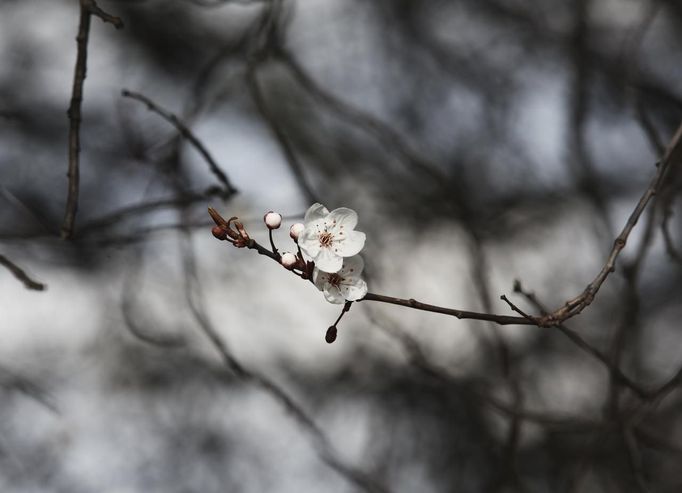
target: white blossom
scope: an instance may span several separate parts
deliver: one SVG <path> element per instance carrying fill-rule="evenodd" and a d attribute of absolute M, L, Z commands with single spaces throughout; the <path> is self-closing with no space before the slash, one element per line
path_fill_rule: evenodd
<path fill-rule="evenodd" d="M 366 236 L 363 232 L 353 231 L 359 219 L 356 212 L 347 208 L 339 208 L 330 212 L 321 204 L 317 203 L 310 206 L 304 217 L 305 229 L 299 236 L 298 243 L 303 252 L 307 254 L 315 263 L 316 267 L 322 271 L 331 273 L 338 272 L 342 267 L 344 257 L 351 257 L 359 253 L 364 246 Z"/>
<path fill-rule="evenodd" d="M 367 283 L 359 277 L 364 269 L 364 261 L 358 254 L 352 257 L 344 258 L 340 270 L 335 273 L 331 273 L 325 272 L 315 267 L 313 274 L 313 281 L 316 287 L 323 292 L 326 300 L 331 303 L 340 304 L 346 301 L 355 301 L 364 297 L 367 293 Z"/>

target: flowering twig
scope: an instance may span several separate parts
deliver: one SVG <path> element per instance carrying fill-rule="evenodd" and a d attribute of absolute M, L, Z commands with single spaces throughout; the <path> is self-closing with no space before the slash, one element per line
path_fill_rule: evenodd
<path fill-rule="evenodd" d="M 362 248 L 366 239 L 364 233 L 352 231 L 357 223 L 357 214 L 350 209 L 342 208 L 330 212 L 320 204 L 313 204 L 306 214 L 304 229 L 299 240 L 297 233 L 295 240 L 298 248 L 298 258 L 290 254 L 280 255 L 272 240 L 272 228 L 268 223 L 268 212 L 264 219 L 269 228 L 272 251 L 262 246 L 248 236 L 241 222 L 235 217 L 225 220 L 213 209 L 209 207 L 209 213 L 216 224 L 212 232 L 217 239 L 229 241 L 238 247 L 247 247 L 271 258 L 304 279 L 311 280 L 320 290 L 324 290 L 327 300 L 334 303 L 342 302 L 344 297 L 347 301 L 375 301 L 467 319 L 487 321 L 502 325 L 532 325 L 544 327 L 559 326 L 566 320 L 581 313 L 592 301 L 606 279 L 615 269 L 616 261 L 636 223 L 650 201 L 659 190 L 670 165 L 682 161 L 682 124 L 662 160 L 657 167 L 657 171 L 616 240 L 605 264 L 597 276 L 580 295 L 566 302 L 561 308 L 537 317 L 526 314 L 517 307 L 505 296 L 500 297 L 522 316 L 510 316 L 456 309 L 427 304 L 411 298 L 405 299 L 367 292 L 366 284 L 352 276 L 354 269 L 347 266 L 344 257 L 350 262 Z M 357 274 L 362 271 L 364 264 L 361 259 L 355 261 Z M 312 260 L 305 263 L 301 251 L 301 245 Z M 616 378 L 623 379 L 623 375 L 615 372 Z M 279 219 L 275 228 L 280 226 L 281 216 L 277 215 Z M 603 362 L 603 355 L 597 354 Z M 328 333 L 333 342 L 334 337 Z"/>
<path fill-rule="evenodd" d="M 615 269 L 616 261 L 637 221 L 653 196 L 660 191 L 663 179 L 670 165 L 681 161 L 682 147 L 680 143 L 681 126 L 672 141 L 664 158 L 658 166 L 657 171 L 622 230 L 614 242 L 612 249 L 603 267 L 595 278 L 584 290 L 581 294 L 568 301 L 561 307 L 542 317 L 537 317 L 537 326 L 556 326 L 576 315 L 593 302 L 594 298 L 606 279 Z M 290 53 L 278 46 L 274 54 L 290 71 L 299 84 L 303 87 L 321 103 L 344 118 L 355 122 L 374 136 L 388 148 L 400 153 L 404 158 L 436 181 L 442 183 L 442 177 L 433 166 L 416 157 L 415 153 L 406 144 L 404 139 L 384 123 L 337 99 L 317 85 L 305 72 Z M 400 300 L 399 305 L 410 306 L 410 300 Z M 522 323 L 528 325 L 528 321 Z"/>
<path fill-rule="evenodd" d="M 496 323 L 500 325 L 537 325 L 537 320 L 532 318 L 500 315 L 448 308 L 424 303 L 411 299 L 404 299 L 367 292 L 365 296 L 355 301 L 374 301 L 398 305 L 410 308 L 453 316 L 459 319 L 470 319 L 487 321 Z M 248 235 L 242 223 L 235 217 L 225 220 L 214 208 L 209 208 L 209 213 L 216 225 L 212 231 L 213 235 L 220 240 L 226 240 L 240 248 L 244 247 L 256 250 L 259 254 L 267 256 L 279 263 L 283 262 L 281 256 L 261 245 Z M 293 272 L 298 276 L 308 280 L 313 281 L 311 274 L 314 262 L 307 262 L 304 268 L 299 262 Z M 349 310 L 345 309 L 343 313 Z"/>
<path fill-rule="evenodd" d="M 365 472 L 345 462 L 337 453 L 324 431 L 306 411 L 302 405 L 283 388 L 266 376 L 248 368 L 232 353 L 227 343 L 212 324 L 201 302 L 200 287 L 195 255 L 188 234 L 186 229 L 183 245 L 185 252 L 186 296 L 192 313 L 200 329 L 220 354 L 224 364 L 238 379 L 263 391 L 269 395 L 286 410 L 309 436 L 320 457 L 326 464 L 360 489 L 369 493 L 388 493 L 387 489 Z M 219 229 L 225 231 L 226 239 L 239 247 L 239 238 L 244 241 L 243 247 L 254 249 L 276 261 L 279 257 L 258 244 L 255 240 L 251 239 L 242 224 L 235 218 L 226 221 L 213 209 L 209 207 L 209 213 Z M 235 223 L 234 230 L 231 224 Z"/>
<path fill-rule="evenodd" d="M 103 11 L 97 4 L 95 0 L 80 0 L 80 18 L 77 39 L 77 57 L 70 105 L 67 113 L 70 124 L 68 143 L 69 150 L 68 167 L 68 193 L 65 214 L 61 229 L 61 237 L 68 240 L 74 236 L 75 219 L 78 207 L 79 187 L 80 126 L 81 120 L 81 109 L 83 98 L 83 88 L 87 70 L 87 54 L 91 15 L 98 17 L 104 22 L 113 24 L 118 30 L 124 26 L 122 20 Z"/>

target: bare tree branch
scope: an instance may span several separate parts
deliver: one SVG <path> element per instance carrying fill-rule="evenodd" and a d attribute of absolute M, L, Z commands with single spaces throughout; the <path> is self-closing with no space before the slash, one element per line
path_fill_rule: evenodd
<path fill-rule="evenodd" d="M 599 290 L 609 275 L 615 271 L 616 262 L 620 253 L 624 248 L 629 236 L 649 202 L 661 188 L 666 173 L 670 167 L 679 165 L 682 157 L 682 124 L 673 138 L 663 159 L 657 166 L 657 171 L 644 192 L 620 233 L 616 239 L 606 262 L 596 277 L 585 289 L 581 294 L 565 303 L 562 307 L 543 317 L 540 321 L 540 325 L 546 326 L 557 325 L 570 318 L 581 313 L 583 309 L 590 305 Z"/>
<path fill-rule="evenodd" d="M 225 198 L 229 198 L 233 194 L 237 193 L 237 189 L 233 186 L 225 173 L 220 167 L 204 145 L 186 125 L 174 114 L 162 108 L 150 99 L 144 95 L 124 89 L 122 92 L 122 96 L 130 98 L 146 104 L 149 110 L 158 114 L 175 127 L 183 137 L 187 139 L 197 150 L 202 156 L 208 165 L 210 170 L 223 187 L 225 192 Z"/>
<path fill-rule="evenodd" d="M 11 261 L 4 255 L 0 254 L 0 265 L 4 266 L 8 270 L 20 281 L 22 282 L 27 289 L 31 290 L 42 291 L 46 289 L 46 285 L 30 278 L 28 274 L 21 268 Z"/>
<path fill-rule="evenodd" d="M 61 229 L 61 235 L 63 239 L 70 239 L 74 236 L 75 220 L 78 207 L 80 179 L 79 161 L 80 157 L 80 139 L 81 109 L 83 98 L 83 87 L 87 72 L 87 65 L 88 47 L 91 19 L 92 15 L 99 17 L 102 21 L 112 23 L 118 30 L 124 26 L 122 20 L 103 11 L 94 0 L 80 0 L 80 18 L 77 39 L 77 57 L 70 105 L 67 113 L 70 124 L 69 132 L 68 189 L 68 193 L 65 214 Z"/>

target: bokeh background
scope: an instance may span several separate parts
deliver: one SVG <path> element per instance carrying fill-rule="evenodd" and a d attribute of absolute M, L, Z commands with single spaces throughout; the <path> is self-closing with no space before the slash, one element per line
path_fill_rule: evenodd
<path fill-rule="evenodd" d="M 614 239 L 655 172 L 655 165 L 682 118 L 682 6 L 676 0 L 437 0 L 101 1 L 100 6 L 126 23 L 121 31 L 93 17 L 83 107 L 80 204 L 73 241 L 58 239 L 67 193 L 67 115 L 75 66 L 79 7 L 74 1 L 4 0 L 0 3 L 0 253 L 48 289 L 28 290 L 5 268 L 0 269 L 0 488 L 2 492 L 483 492 L 676 492 L 682 490 L 682 330 L 682 207 L 679 172 L 639 221 L 617 266 L 590 307 L 566 324 L 568 329 L 494 325 L 370 302 L 356 303 L 340 323 L 338 341 L 328 346 L 323 334 L 340 312 L 315 289 L 266 258 L 213 239 L 206 210 L 210 204 L 226 216 L 239 216 L 252 236 L 267 245 L 262 213 L 276 209 L 287 219 L 275 238 L 280 249 L 293 250 L 286 231 L 314 201 L 356 209 L 367 240 L 364 254 L 370 291 L 464 309 L 513 315 L 499 295 L 506 294 L 523 309 L 538 314 L 529 297 L 513 291 L 515 281 L 550 309 L 581 292 L 604 264 Z M 186 122 L 238 191 L 232 194 L 218 181 L 201 155 L 173 126 L 138 101 L 122 97 L 123 88 L 140 93 Z"/>

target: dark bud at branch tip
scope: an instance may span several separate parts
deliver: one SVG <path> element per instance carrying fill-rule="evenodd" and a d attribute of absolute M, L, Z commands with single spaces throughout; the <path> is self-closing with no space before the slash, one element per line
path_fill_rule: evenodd
<path fill-rule="evenodd" d="M 214 226 L 211 231 L 214 237 L 220 240 L 225 240 L 227 236 L 227 234 L 225 230 L 219 226 Z"/>
<path fill-rule="evenodd" d="M 336 340 L 337 336 L 337 329 L 334 325 L 328 328 L 328 329 L 325 336 L 325 339 L 328 344 L 331 344 Z"/>

